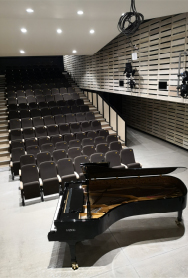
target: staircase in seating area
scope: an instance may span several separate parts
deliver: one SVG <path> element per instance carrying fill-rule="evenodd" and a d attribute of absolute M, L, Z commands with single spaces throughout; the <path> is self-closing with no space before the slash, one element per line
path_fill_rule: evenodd
<path fill-rule="evenodd" d="M 4 167 L 8 166 L 10 162 L 9 145 L 9 140 L 8 123 L 8 119 L 6 102 L 5 91 L 5 76 L 1 75 L 0 76 L 0 167 Z"/>
<path fill-rule="evenodd" d="M 91 112 L 92 110 L 95 114 L 95 118 L 101 122 L 102 129 L 109 130 L 109 134 L 116 135 L 118 136 L 117 132 L 113 130 L 111 126 L 109 124 L 103 117 L 99 112 L 96 107 L 92 105 L 92 104 L 87 98 L 72 79 L 68 73 L 66 76 L 69 82 L 74 89 L 75 87 L 75 90 L 78 94 L 79 92 L 80 98 L 82 98 L 84 100 L 84 104 L 88 105 Z M 123 148 L 125 145 L 125 143 L 123 141 L 119 140 L 121 143 Z"/>

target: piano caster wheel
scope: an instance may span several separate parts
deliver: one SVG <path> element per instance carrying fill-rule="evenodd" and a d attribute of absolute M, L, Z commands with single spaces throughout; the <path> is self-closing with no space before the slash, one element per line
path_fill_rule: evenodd
<path fill-rule="evenodd" d="M 177 218 L 175 221 L 175 222 L 177 225 L 178 226 L 182 225 L 181 224 L 181 220 L 180 222 Z"/>
<path fill-rule="evenodd" d="M 77 263 L 72 263 L 72 269 L 75 270 L 79 268 L 77 267 L 79 267 Z"/>

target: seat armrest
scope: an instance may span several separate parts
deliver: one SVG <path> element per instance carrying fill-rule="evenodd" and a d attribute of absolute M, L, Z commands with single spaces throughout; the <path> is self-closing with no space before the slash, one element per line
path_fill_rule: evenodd
<path fill-rule="evenodd" d="M 128 168 L 127 165 L 126 165 L 122 163 L 120 164 L 126 168 Z"/>
<path fill-rule="evenodd" d="M 77 179 L 79 179 L 79 177 L 78 173 L 74 171 L 74 175 L 75 174 Z"/>
<path fill-rule="evenodd" d="M 21 178 L 21 169 L 19 169 L 19 175 Z"/>
<path fill-rule="evenodd" d="M 23 182 L 21 180 L 20 183 L 19 189 L 22 190 L 23 190 Z"/>
<path fill-rule="evenodd" d="M 10 161 L 10 167 L 13 167 L 13 163 L 14 162 Z"/>
<path fill-rule="evenodd" d="M 62 182 L 61 178 L 58 174 L 57 177 L 60 183 Z"/>
<path fill-rule="evenodd" d="M 41 186 L 43 186 L 43 183 L 41 178 L 39 178 L 40 187 Z"/>
<path fill-rule="evenodd" d="M 142 168 L 142 164 L 141 164 L 138 162 L 135 163 L 140 164 L 141 169 Z"/>
<path fill-rule="evenodd" d="M 10 154 L 10 160 L 12 158 L 12 154 Z"/>

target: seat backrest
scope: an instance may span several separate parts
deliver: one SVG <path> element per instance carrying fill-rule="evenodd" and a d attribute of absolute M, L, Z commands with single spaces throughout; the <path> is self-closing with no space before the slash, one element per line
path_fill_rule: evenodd
<path fill-rule="evenodd" d="M 65 158 L 67 158 L 67 155 L 65 150 L 63 149 L 59 149 L 61 150 L 54 150 L 53 153 L 53 160 L 57 165 L 58 161 L 59 160 Z"/>
<path fill-rule="evenodd" d="M 81 133 L 76 133 L 76 139 L 79 139 L 81 141 L 85 138 L 87 138 L 87 134 L 84 132 L 79 132 Z"/>
<path fill-rule="evenodd" d="M 64 134 L 70 133 L 70 127 L 68 123 L 62 123 L 64 124 L 59 124 L 59 133 L 63 135 Z"/>
<path fill-rule="evenodd" d="M 67 123 L 71 123 L 71 122 L 75 123 L 76 121 L 76 119 L 75 114 L 69 113 L 70 114 L 65 114 L 66 120 Z"/>
<path fill-rule="evenodd" d="M 17 140 L 19 141 L 12 141 L 10 146 L 11 150 L 15 148 L 24 148 L 25 146 L 24 147 L 24 142 L 21 140 Z"/>
<path fill-rule="evenodd" d="M 32 85 L 32 87 L 34 91 L 41 88 L 40 84 L 36 83 Z"/>
<path fill-rule="evenodd" d="M 51 95 L 51 89 L 48 88 L 44 88 L 43 90 L 43 94 L 46 95 Z"/>
<path fill-rule="evenodd" d="M 91 125 L 92 124 L 88 121 L 83 122 L 81 123 L 81 127 L 83 132 L 91 131 L 92 130 Z"/>
<path fill-rule="evenodd" d="M 54 95 L 56 103 L 58 101 L 64 100 L 63 99 L 63 95 L 61 94 L 56 94 Z"/>
<path fill-rule="evenodd" d="M 97 144 L 96 147 L 96 152 L 102 153 L 106 154 L 105 153 L 109 151 L 109 148 L 107 143 L 100 143 L 102 144 Z"/>
<path fill-rule="evenodd" d="M 86 112 L 86 119 L 87 121 L 91 121 L 95 120 L 95 116 L 94 112 Z"/>
<path fill-rule="evenodd" d="M 134 153 L 132 148 L 124 148 L 126 149 L 122 149 L 120 153 L 121 161 L 122 163 L 126 165 L 128 164 L 135 163 L 135 158 Z"/>
<path fill-rule="evenodd" d="M 25 154 L 25 152 L 24 148 L 20 147 L 12 149 L 12 160 L 13 162 L 20 161 L 20 157 Z"/>
<path fill-rule="evenodd" d="M 41 152 L 40 151 L 39 146 L 33 145 L 32 146 L 28 146 L 27 149 L 27 154 L 33 154 L 35 158 L 37 158 L 37 154 Z"/>
<path fill-rule="evenodd" d="M 70 129 L 72 133 L 76 133 L 81 132 L 81 127 L 79 123 L 77 122 L 75 123 L 70 123 Z"/>
<path fill-rule="evenodd" d="M 63 95 L 64 100 L 68 101 L 66 100 L 71 100 L 72 99 L 71 94 L 67 93 L 65 94 L 63 94 Z"/>
<path fill-rule="evenodd" d="M 18 119 L 11 119 L 10 122 L 10 130 L 15 129 L 21 129 L 21 121 Z"/>
<path fill-rule="evenodd" d="M 36 97 L 37 103 L 45 102 L 45 97 L 42 95 L 37 95 Z"/>
<path fill-rule="evenodd" d="M 68 151 L 68 157 L 72 159 L 74 159 L 76 157 L 81 155 L 81 149 L 76 147 L 72 147 L 74 148 L 69 148 Z"/>
<path fill-rule="evenodd" d="M 67 152 L 68 150 L 68 143 L 65 141 L 61 141 L 63 142 L 56 142 L 55 146 L 56 150 L 63 149 Z"/>
<path fill-rule="evenodd" d="M 43 118 L 41 117 L 33 117 L 33 125 L 34 127 L 39 126 L 44 126 Z"/>
<path fill-rule="evenodd" d="M 101 129 L 99 132 L 99 136 L 104 136 L 105 138 L 109 135 L 109 131 L 107 130 Z"/>
<path fill-rule="evenodd" d="M 76 102 L 76 104 L 80 106 L 80 105 L 84 105 L 84 100 L 82 99 L 78 99 L 74 102 Z"/>
<path fill-rule="evenodd" d="M 51 113 L 53 116 L 61 114 L 62 111 L 61 107 L 52 107 L 51 109 Z"/>
<path fill-rule="evenodd" d="M 46 137 L 47 135 L 47 129 L 43 126 L 38 126 L 36 127 L 35 128 L 36 136 L 37 138 L 42 137 Z"/>
<path fill-rule="evenodd" d="M 71 109 L 72 109 L 72 113 L 79 113 L 80 111 L 80 107 L 76 105 L 73 105 Z"/>
<path fill-rule="evenodd" d="M 56 115 L 54 116 L 55 122 L 57 125 L 58 125 L 62 123 L 65 123 L 65 115 L 59 114 L 60 115 Z"/>
<path fill-rule="evenodd" d="M 46 161 L 48 162 L 42 162 L 40 165 L 40 177 L 43 179 L 41 180 L 45 180 L 51 178 L 57 177 L 57 174 L 55 162 L 51 161 Z"/>
<path fill-rule="evenodd" d="M 90 162 L 93 163 L 101 163 L 105 161 L 105 158 L 103 153 L 95 153 L 91 155 L 90 158 Z"/>
<path fill-rule="evenodd" d="M 50 138 L 46 137 L 42 137 L 38 139 L 39 147 L 42 148 L 40 147 L 44 144 L 50 143 Z"/>
<path fill-rule="evenodd" d="M 116 135 L 109 135 L 106 137 L 106 141 L 109 145 L 111 142 L 118 141 L 118 139 Z"/>
<path fill-rule="evenodd" d="M 92 138 L 85 138 L 83 139 L 82 140 L 82 147 L 90 145 L 94 145 L 94 139 Z"/>
<path fill-rule="evenodd" d="M 106 143 L 106 138 L 103 136 L 99 136 L 95 138 L 94 141 L 95 145 L 103 143 Z"/>
<path fill-rule="evenodd" d="M 39 87 L 38 89 L 34 89 L 34 92 L 35 96 L 42 95 L 43 93 L 43 89 L 42 91 Z"/>
<path fill-rule="evenodd" d="M 22 167 L 24 165 L 32 164 L 36 164 L 35 158 L 34 155 L 30 154 L 31 155 L 28 154 L 26 155 L 22 155 L 20 158 L 20 167 Z"/>
<path fill-rule="evenodd" d="M 44 152 L 46 151 L 51 153 L 51 156 L 54 150 L 54 145 L 51 143 L 45 143 L 47 144 L 42 144 L 41 147 L 41 151 Z"/>
<path fill-rule="evenodd" d="M 43 117 L 46 116 L 51 115 L 51 109 L 46 107 L 45 107 L 41 109 L 41 113 Z"/>
<path fill-rule="evenodd" d="M 73 164 L 72 159 L 68 158 L 65 158 L 58 160 L 57 165 L 58 170 L 58 174 L 62 177 L 63 176 L 74 174 L 74 168 Z"/>
<path fill-rule="evenodd" d="M 59 135 L 59 131 L 58 126 L 54 124 L 54 125 L 47 126 L 48 136 Z"/>
<path fill-rule="evenodd" d="M 105 160 L 106 162 L 110 162 L 110 167 L 120 166 L 121 165 L 121 161 L 120 156 L 118 151 L 108 151 L 105 155 Z"/>
<path fill-rule="evenodd" d="M 80 105 L 80 111 L 83 112 L 88 112 L 89 110 L 89 106 L 85 105 Z"/>
<path fill-rule="evenodd" d="M 24 90 L 17 90 L 16 95 L 17 93 L 17 97 L 22 97 L 20 96 L 25 97 L 25 95 Z M 27 97 L 27 92 L 26 95 Z"/>
<path fill-rule="evenodd" d="M 82 113 L 78 113 L 77 112 L 76 117 L 77 122 L 82 122 L 86 121 L 86 117 L 85 113 L 81 112 Z"/>
<path fill-rule="evenodd" d="M 81 141 L 77 139 L 73 140 L 70 140 L 69 143 L 69 148 L 81 148 Z"/>
<path fill-rule="evenodd" d="M 122 150 L 122 146 L 121 142 L 115 141 L 113 142 L 111 142 L 109 146 L 110 150 L 115 150 L 120 152 Z"/>
<path fill-rule="evenodd" d="M 71 107 L 69 106 L 63 106 L 62 109 L 62 114 L 65 114 L 63 115 L 71 113 Z"/>
<path fill-rule="evenodd" d="M 62 142 L 63 140 L 63 136 L 58 134 L 58 135 L 51 136 L 51 142 L 53 143 L 54 147 L 57 142 Z"/>
<path fill-rule="evenodd" d="M 9 120 L 14 119 L 19 119 L 20 117 L 20 115 L 18 111 L 9 111 L 8 118 Z"/>
<path fill-rule="evenodd" d="M 11 130 L 10 134 L 11 138 L 11 141 L 19 140 L 23 139 L 23 137 L 21 129 L 13 129 L 15 130 Z"/>
<path fill-rule="evenodd" d="M 22 180 L 23 184 L 32 182 L 37 181 L 39 182 L 39 174 L 37 168 L 37 166 L 35 165 L 25 165 L 21 167 L 22 175 Z"/>
<path fill-rule="evenodd" d="M 30 95 L 30 96 L 27 97 L 27 102 L 30 103 L 36 103 L 36 98 L 35 97 Z"/>
<path fill-rule="evenodd" d="M 38 140 L 34 138 L 30 139 L 26 139 L 25 142 L 26 149 L 28 148 L 26 147 L 33 146 L 38 146 Z"/>
<path fill-rule="evenodd" d="M 25 103 L 27 103 L 27 100 L 25 96 L 21 96 L 17 98 L 17 100 L 18 104 Z"/>
<path fill-rule="evenodd" d="M 34 126 L 33 125 L 31 118 L 23 118 L 21 122 L 22 122 L 22 128 L 26 128 Z"/>
<path fill-rule="evenodd" d="M 81 156 L 75 157 L 74 162 L 75 171 L 79 174 L 83 172 L 82 171 L 80 164 L 83 163 L 88 163 L 89 161 L 89 159 L 87 155 L 83 155 Z"/>
<path fill-rule="evenodd" d="M 46 116 L 43 117 L 45 125 L 47 126 L 48 125 L 54 125 L 55 124 L 54 119 L 54 117 L 50 115 Z"/>
<path fill-rule="evenodd" d="M 75 139 L 75 135 L 71 134 L 64 134 L 64 142 L 65 140 L 68 144 L 70 140 L 74 140 Z"/>
<path fill-rule="evenodd" d="M 25 109 L 24 110 L 20 110 L 20 117 L 21 119 L 26 118 L 30 118 L 30 114 L 29 110 Z"/>
<path fill-rule="evenodd" d="M 101 124 L 101 122 L 97 120 L 94 120 L 91 122 L 92 130 L 98 130 L 102 129 Z"/>
<path fill-rule="evenodd" d="M 89 138 L 91 138 L 96 139 L 94 138 L 98 137 L 98 133 L 95 131 L 89 131 L 87 134 L 88 139 Z"/>
<path fill-rule="evenodd" d="M 37 164 L 39 168 L 41 163 L 43 163 L 41 162 L 52 161 L 51 154 L 48 152 L 40 152 L 42 153 L 38 153 L 37 156 Z"/>
<path fill-rule="evenodd" d="M 31 109 L 31 115 L 32 119 L 34 117 L 41 117 L 41 110 L 37 109 Z"/>
<path fill-rule="evenodd" d="M 82 149 L 83 154 L 89 156 L 94 153 L 96 152 L 94 145 L 86 145 L 88 146 L 84 146 Z"/>
<path fill-rule="evenodd" d="M 54 101 L 54 96 L 52 95 L 46 95 L 45 100 L 46 98 L 46 102 L 49 102 Z"/>
<path fill-rule="evenodd" d="M 23 133 L 24 139 L 36 138 L 35 137 L 35 130 L 32 128 L 25 128 L 23 129 Z"/>
<path fill-rule="evenodd" d="M 78 93 L 72 93 L 72 99 L 75 100 L 80 99 L 80 97 Z"/>
<path fill-rule="evenodd" d="M 57 88 L 52 88 L 52 94 L 54 95 L 59 94 L 59 89 Z"/>
<path fill-rule="evenodd" d="M 67 92 L 67 88 L 63 87 L 61 87 L 60 90 L 60 94 L 66 94 Z"/>

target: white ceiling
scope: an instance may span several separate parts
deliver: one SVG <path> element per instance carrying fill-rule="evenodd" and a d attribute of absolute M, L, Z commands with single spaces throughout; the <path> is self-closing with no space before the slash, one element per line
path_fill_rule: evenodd
<path fill-rule="evenodd" d="M 118 34 L 117 23 L 121 14 L 129 11 L 131 0 L 40 0 L 0 0 L 0 56 L 25 56 L 61 55 L 72 54 L 73 49 L 77 50 L 77 55 L 90 55 L 98 51 Z M 146 19 L 186 12 L 188 11 L 188 0 L 136 0 L 136 5 L 137 11 L 142 13 Z M 35 11 L 30 14 L 26 12 L 26 8 L 31 8 Z M 27 29 L 27 33 L 23 33 L 19 30 L 23 27 Z M 60 35 L 55 31 L 60 27 L 63 31 Z M 78 10 L 83 10 L 84 14 L 80 15 L 76 14 Z M 94 34 L 89 34 L 90 28 L 95 30 Z M 24 50 L 26 54 L 20 54 L 19 50 Z"/>

